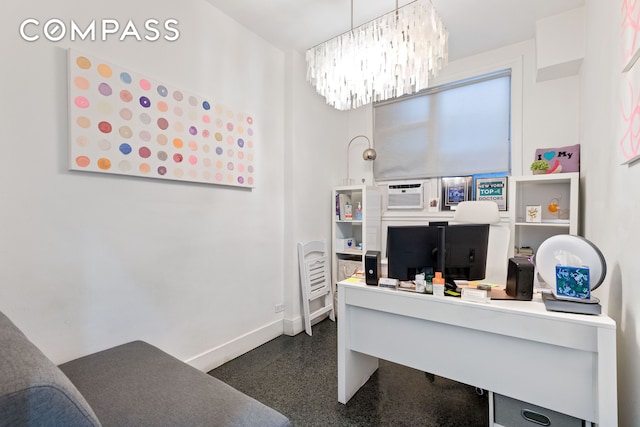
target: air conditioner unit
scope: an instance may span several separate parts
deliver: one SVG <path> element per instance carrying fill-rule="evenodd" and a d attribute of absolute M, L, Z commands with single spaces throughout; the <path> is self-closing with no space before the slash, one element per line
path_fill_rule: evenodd
<path fill-rule="evenodd" d="M 423 182 L 403 182 L 405 183 L 388 184 L 387 201 L 387 209 L 423 209 L 424 205 L 424 197 Z"/>

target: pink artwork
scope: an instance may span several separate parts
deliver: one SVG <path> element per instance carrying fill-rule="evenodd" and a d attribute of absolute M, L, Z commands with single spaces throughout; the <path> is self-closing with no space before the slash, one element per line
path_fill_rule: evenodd
<path fill-rule="evenodd" d="M 622 125 L 622 135 L 619 144 L 623 158 L 623 162 L 627 162 L 632 161 L 640 155 L 640 94 L 636 86 L 632 82 L 630 78 L 625 81 L 627 87 L 622 89 L 621 109 Z"/>
<path fill-rule="evenodd" d="M 620 105 L 619 146 L 623 164 L 630 164 L 640 159 L 640 74 L 636 63 L 640 55 L 640 0 L 622 0 L 621 17 L 621 23 L 622 77 L 620 81 Z"/>
<path fill-rule="evenodd" d="M 228 108 L 211 100 L 159 82 L 105 61 L 73 50 L 69 50 L 69 73 L 70 169 L 95 172 L 255 188 L 255 160 L 254 119 L 251 115 Z"/>
<path fill-rule="evenodd" d="M 635 63 L 640 55 L 640 0 L 622 0 L 621 20 L 622 59 L 623 71 L 628 71 Z"/>

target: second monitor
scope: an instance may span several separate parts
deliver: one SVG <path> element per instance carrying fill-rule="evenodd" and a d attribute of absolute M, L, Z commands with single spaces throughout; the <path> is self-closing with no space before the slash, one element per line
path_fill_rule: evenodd
<path fill-rule="evenodd" d="M 486 272 L 486 265 L 488 246 L 489 224 L 457 224 L 446 227 L 445 235 L 445 263 L 444 276 L 446 281 L 452 284 L 455 279 L 473 280 L 481 280 L 485 278 Z"/>

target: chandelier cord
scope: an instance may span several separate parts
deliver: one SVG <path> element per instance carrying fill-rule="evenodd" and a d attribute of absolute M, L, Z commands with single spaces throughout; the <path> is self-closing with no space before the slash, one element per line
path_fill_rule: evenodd
<path fill-rule="evenodd" d="M 351 0 L 351 27 L 349 30 L 345 31 L 337 36 L 333 37 L 332 39 L 343 35 L 353 31 L 354 29 L 354 11 L 353 0 Z M 400 9 L 407 7 L 414 3 L 421 1 L 419 0 L 413 0 L 404 5 L 400 7 L 398 4 L 398 0 L 396 0 L 396 7 L 395 9 L 396 15 L 398 14 Z M 383 14 L 373 19 L 362 24 L 363 25 L 369 22 L 375 21 L 383 17 L 389 13 L 394 12 L 392 11 Z M 327 42 L 329 40 L 325 40 L 324 42 L 319 43 L 309 49 L 313 49 Z M 432 0 L 429 0 L 429 4 L 433 5 Z"/>
<path fill-rule="evenodd" d="M 354 28 L 354 0 L 351 0 L 351 27 L 350 27 L 352 32 Z M 396 5 L 395 10 L 396 16 L 398 16 L 399 10 L 399 0 L 396 0 Z M 431 2 L 432 4 L 432 1 L 430 0 Z"/>
<path fill-rule="evenodd" d="M 354 27 L 354 18 L 353 20 L 354 14 L 354 10 L 353 1 L 355 0 L 351 0 L 351 31 L 353 31 Z"/>

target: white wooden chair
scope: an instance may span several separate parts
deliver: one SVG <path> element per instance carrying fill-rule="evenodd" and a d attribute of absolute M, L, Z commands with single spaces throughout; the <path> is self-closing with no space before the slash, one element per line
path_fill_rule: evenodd
<path fill-rule="evenodd" d="M 331 275 L 330 260 L 328 251 L 326 241 L 312 241 L 305 244 L 298 242 L 298 251 L 300 279 L 303 302 L 303 314 L 306 332 L 310 337 L 312 334 L 312 321 L 324 316 L 328 313 L 331 320 L 335 321 L 333 290 L 331 284 Z M 309 308 L 313 306 L 313 311 Z"/>
<path fill-rule="evenodd" d="M 465 201 L 459 203 L 453 217 L 453 223 L 465 223 L 490 224 L 487 258 L 486 271 L 484 280 L 491 283 L 502 284 L 506 284 L 508 265 L 508 258 L 511 233 L 508 226 L 500 224 L 500 216 L 497 203 L 490 201 Z"/>

